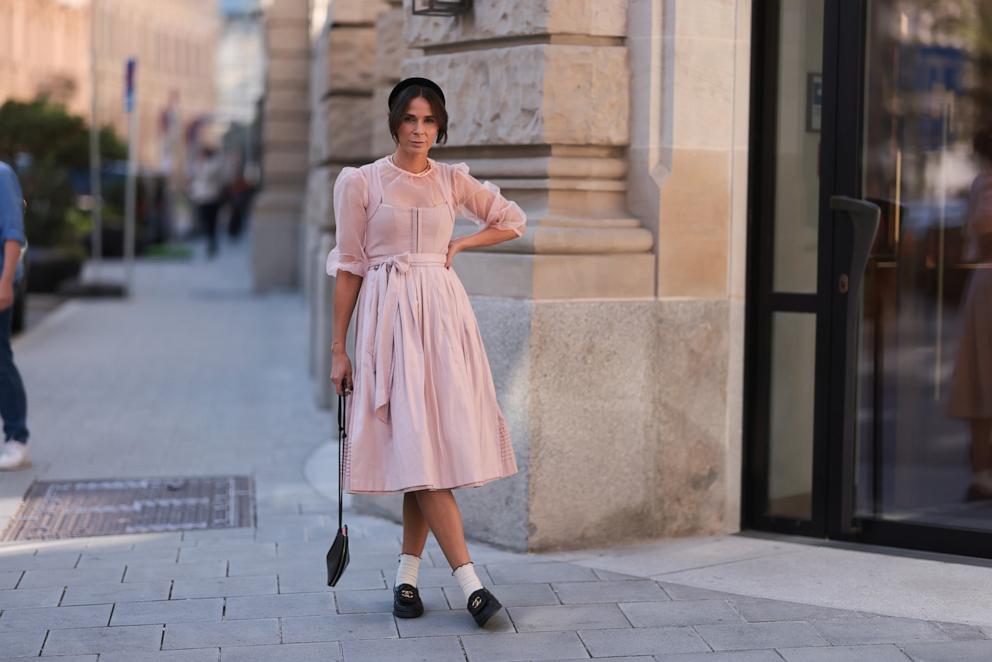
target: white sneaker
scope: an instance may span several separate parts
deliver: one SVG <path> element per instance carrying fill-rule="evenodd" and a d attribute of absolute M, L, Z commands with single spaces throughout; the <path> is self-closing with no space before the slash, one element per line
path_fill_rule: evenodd
<path fill-rule="evenodd" d="M 30 457 L 30 452 L 26 443 L 10 440 L 3 444 L 2 452 L 0 452 L 0 470 L 14 470 L 26 467 L 31 464 Z"/>

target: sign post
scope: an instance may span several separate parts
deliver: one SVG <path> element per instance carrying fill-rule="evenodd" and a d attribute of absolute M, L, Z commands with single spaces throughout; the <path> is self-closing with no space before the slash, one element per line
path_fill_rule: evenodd
<path fill-rule="evenodd" d="M 90 174 L 92 205 L 91 210 L 91 254 L 93 269 L 93 278 L 99 281 L 102 256 L 102 202 L 101 179 L 101 162 L 99 128 L 98 78 L 99 74 L 97 50 L 99 33 L 98 28 L 98 0 L 92 0 L 91 5 L 90 64 L 91 94 L 90 147 Z"/>
<path fill-rule="evenodd" d="M 125 72 L 125 111 L 128 116 L 128 159 L 125 203 L 124 251 L 126 275 L 125 280 L 128 291 L 133 291 L 133 276 L 135 244 L 136 186 L 137 182 L 139 127 L 138 114 L 135 109 L 137 92 L 136 78 L 137 70 L 137 59 L 132 57 L 127 60 Z"/>

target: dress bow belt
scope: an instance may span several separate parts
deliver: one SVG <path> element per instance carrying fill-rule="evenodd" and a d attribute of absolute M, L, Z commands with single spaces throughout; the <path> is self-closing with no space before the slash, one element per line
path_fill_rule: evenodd
<path fill-rule="evenodd" d="M 381 277 L 386 279 L 385 291 L 377 321 L 375 335 L 372 341 L 374 373 L 374 411 L 377 418 L 384 422 L 390 422 L 389 402 L 393 379 L 394 337 L 395 319 L 399 306 L 401 292 L 407 274 L 412 266 L 444 266 L 446 259 L 446 254 L 430 253 L 407 253 L 369 258 L 369 268 L 377 269 L 386 264 L 385 274 Z"/>

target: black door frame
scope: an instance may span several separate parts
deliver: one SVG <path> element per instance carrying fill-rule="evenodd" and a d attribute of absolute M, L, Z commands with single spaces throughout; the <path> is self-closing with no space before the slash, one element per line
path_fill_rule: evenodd
<path fill-rule="evenodd" d="M 780 533 L 820 537 L 827 536 L 825 512 L 826 497 L 823 493 L 824 463 L 821 420 L 826 413 L 821 405 L 825 379 L 821 371 L 821 343 L 817 340 L 811 518 L 807 520 L 765 515 L 764 510 L 768 500 L 768 475 L 770 422 L 769 409 L 771 382 L 772 317 L 776 311 L 816 315 L 816 337 L 823 337 L 822 323 L 825 317 L 817 294 L 780 293 L 774 291 L 773 280 L 775 182 L 780 0 L 767 0 L 753 4 L 752 32 L 748 207 L 748 266 L 745 309 L 744 428 L 742 522 L 745 527 Z M 824 106 L 823 131 L 829 118 Z M 818 274 L 818 288 L 822 287 L 822 274 Z"/>
<path fill-rule="evenodd" d="M 844 421 L 844 367 L 833 364 L 844 338 L 844 321 L 834 314 L 833 233 L 829 199 L 836 194 L 857 198 L 862 196 L 865 47 L 868 0 L 825 0 L 824 29 L 822 126 L 821 130 L 817 294 L 786 294 L 773 291 L 772 268 L 773 261 L 778 63 L 780 0 L 767 0 L 753 5 L 751 80 L 747 295 L 746 300 L 743 485 L 741 518 L 744 528 L 920 550 L 992 558 L 992 533 L 864 518 L 856 519 L 856 529 L 846 528 L 849 514 L 841 511 L 844 493 L 854 487 L 835 477 L 845 476 L 843 446 L 844 435 L 853 433 Z M 775 311 L 816 314 L 812 507 L 809 521 L 765 515 L 767 500 L 770 415 L 771 320 Z"/>

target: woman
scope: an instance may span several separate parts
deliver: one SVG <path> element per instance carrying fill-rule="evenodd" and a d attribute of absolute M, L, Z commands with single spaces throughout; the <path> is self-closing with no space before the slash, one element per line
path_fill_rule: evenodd
<path fill-rule="evenodd" d="M 446 142 L 448 118 L 442 89 L 427 78 L 409 78 L 398 83 L 389 95 L 389 128 L 397 148 L 392 154 L 359 168 L 343 168 L 333 189 L 337 244 L 327 257 L 326 273 L 338 276 L 335 285 L 331 377 L 338 394 L 354 392 L 348 400 L 349 429 L 344 450 L 344 489 L 350 493 L 378 494 L 403 492 L 403 544 L 394 588 L 393 614 L 404 618 L 420 616 L 424 612 L 416 584 L 419 565 L 429 529 L 433 532 L 463 591 L 468 610 L 481 627 L 502 608 L 500 602 L 480 583 L 466 546 L 460 513 L 451 489 L 475 487 L 518 472 L 506 424 L 498 404 L 486 353 L 469 299 L 451 265 L 454 255 L 467 248 L 496 244 L 522 235 L 527 219 L 518 205 L 503 198 L 496 186 L 473 179 L 465 164 L 447 165 L 427 157 L 432 145 Z M 485 228 L 470 236 L 451 239 L 457 211 Z M 345 351 L 346 333 L 357 302 L 355 369 Z"/>
<path fill-rule="evenodd" d="M 962 332 L 952 380 L 949 403 L 949 412 L 952 417 L 967 420 L 970 424 L 972 477 L 966 496 L 968 501 L 992 499 L 992 127 L 977 132 L 973 140 L 973 148 L 981 163 L 981 171 L 973 182 L 969 196 L 965 229 L 968 246 L 968 258 L 978 263 L 969 283 L 964 306 Z"/>
<path fill-rule="evenodd" d="M 190 199 L 195 205 L 198 222 L 206 238 L 207 244 L 207 256 L 213 258 L 216 254 L 218 249 L 217 226 L 218 215 L 223 201 L 223 167 L 214 147 L 208 145 L 201 148 L 199 160 L 195 167 L 190 189 Z"/>

